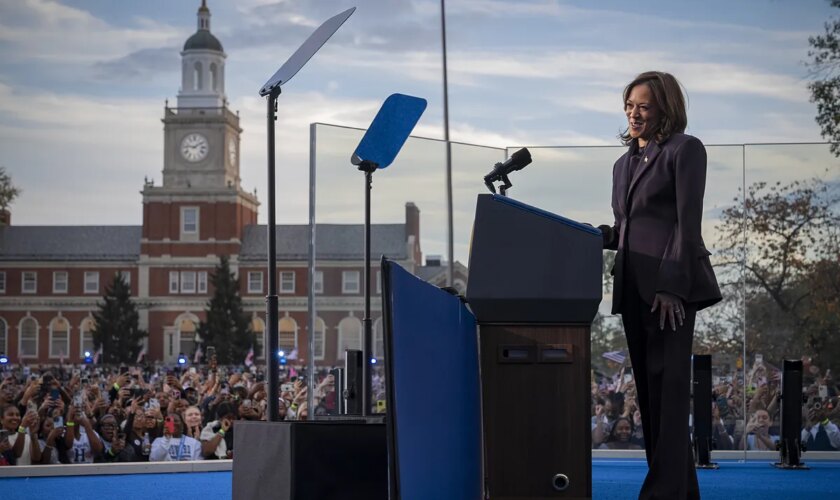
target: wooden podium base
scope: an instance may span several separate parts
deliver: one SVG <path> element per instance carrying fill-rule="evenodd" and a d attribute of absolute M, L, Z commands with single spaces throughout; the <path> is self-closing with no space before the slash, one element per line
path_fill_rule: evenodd
<path fill-rule="evenodd" d="M 590 359 L 590 327 L 573 325 L 509 325 L 481 324 L 479 328 L 486 464 L 486 484 L 490 499 L 589 499 L 592 495 L 591 480 Z"/>

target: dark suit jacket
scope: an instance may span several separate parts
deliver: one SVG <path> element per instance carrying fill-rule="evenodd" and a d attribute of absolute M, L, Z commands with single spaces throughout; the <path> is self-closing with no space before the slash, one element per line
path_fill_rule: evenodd
<path fill-rule="evenodd" d="M 701 233 L 701 224 L 706 173 L 706 151 L 699 139 L 678 132 L 660 143 L 649 141 L 633 179 L 629 178 L 630 157 L 638 150 L 637 141 L 633 142 L 627 152 L 614 164 L 612 203 L 615 219 L 614 226 L 600 226 L 604 234 L 604 247 L 617 251 L 614 269 L 613 313 L 621 313 L 622 292 L 628 280 L 635 284 L 642 299 L 652 305 L 656 292 L 666 292 L 677 296 L 689 303 L 696 303 L 698 311 L 721 300 L 720 292 Z"/>

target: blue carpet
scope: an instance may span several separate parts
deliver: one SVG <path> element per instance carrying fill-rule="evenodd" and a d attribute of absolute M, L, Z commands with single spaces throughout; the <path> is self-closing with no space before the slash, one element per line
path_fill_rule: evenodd
<path fill-rule="evenodd" d="M 186 474 L 154 474 L 0 479 L 0 500 L 68 500 L 98 498 L 112 498 L 122 500 L 169 500 L 176 499 L 231 500 L 231 472 L 207 472 Z M 840 462 L 809 462 L 809 471 L 788 471 L 775 469 L 766 462 L 752 462 L 744 463 L 723 461 L 719 470 L 699 470 L 698 474 L 703 500 L 744 500 L 799 499 L 815 500 L 840 498 Z M 636 498 L 646 472 L 646 463 L 641 460 L 606 460 L 593 460 L 593 500 L 628 500 Z"/>

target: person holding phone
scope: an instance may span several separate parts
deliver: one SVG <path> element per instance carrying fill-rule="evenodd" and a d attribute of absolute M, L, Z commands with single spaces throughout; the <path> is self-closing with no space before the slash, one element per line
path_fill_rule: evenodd
<path fill-rule="evenodd" d="M 202 446 L 200 442 L 184 433 L 185 426 L 181 415 L 176 412 L 166 416 L 164 424 L 164 435 L 154 440 L 151 446 L 150 461 L 194 461 L 202 459 Z"/>
<path fill-rule="evenodd" d="M 201 439 L 203 455 L 208 459 L 224 459 L 232 457 L 233 447 L 233 423 L 236 419 L 237 413 L 233 404 L 225 402 L 220 404 L 216 408 L 216 412 L 217 420 L 209 422 L 204 428 L 201 433 Z"/>
<path fill-rule="evenodd" d="M 680 84 L 671 74 L 655 71 L 640 74 L 626 86 L 622 95 L 627 128 L 620 138 L 629 150 L 614 163 L 612 183 L 613 225 L 601 225 L 604 249 L 616 250 L 612 313 L 621 315 L 633 368 L 642 420 L 648 471 L 638 498 L 698 499 L 700 495 L 689 434 L 691 358 L 695 316 L 698 311 L 720 301 L 721 295 L 701 233 L 707 162 L 706 150 L 700 140 L 684 133 L 687 123 L 685 100 Z"/>
<path fill-rule="evenodd" d="M 127 437 L 125 432 L 119 428 L 118 420 L 112 415 L 106 414 L 100 420 L 98 425 L 105 450 L 101 455 L 95 458 L 95 463 L 134 462 L 136 459 L 133 447 L 127 445 Z"/>
<path fill-rule="evenodd" d="M 36 437 L 39 422 L 37 413 L 29 411 L 21 418 L 19 409 L 13 405 L 6 405 L 2 410 L 0 423 L 7 436 L 7 440 L 13 453 L 15 465 L 30 465 L 41 462 L 41 449 Z"/>
<path fill-rule="evenodd" d="M 66 421 L 65 444 L 68 450 L 69 463 L 94 463 L 95 458 L 103 453 L 104 447 L 100 436 L 94 429 L 82 406 L 78 406 L 74 404 L 69 407 Z"/>
<path fill-rule="evenodd" d="M 66 450 L 64 446 L 63 434 L 65 430 L 63 426 L 63 417 L 61 417 L 61 411 L 56 409 L 46 413 L 46 418 L 41 420 L 38 436 L 38 440 L 41 450 L 41 457 L 40 464 L 45 465 L 53 465 L 62 463 L 62 454 L 65 454 L 64 462 L 66 459 Z"/>

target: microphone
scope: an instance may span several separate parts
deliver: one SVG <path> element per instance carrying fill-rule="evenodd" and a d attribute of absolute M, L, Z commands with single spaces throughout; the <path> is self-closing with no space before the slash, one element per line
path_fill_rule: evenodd
<path fill-rule="evenodd" d="M 498 180 L 512 172 L 520 170 L 531 163 L 532 161 L 531 155 L 527 148 L 523 148 L 513 153 L 509 159 L 502 163 L 496 163 L 492 171 L 484 177 L 485 183 L 491 183 L 494 181 Z"/>

